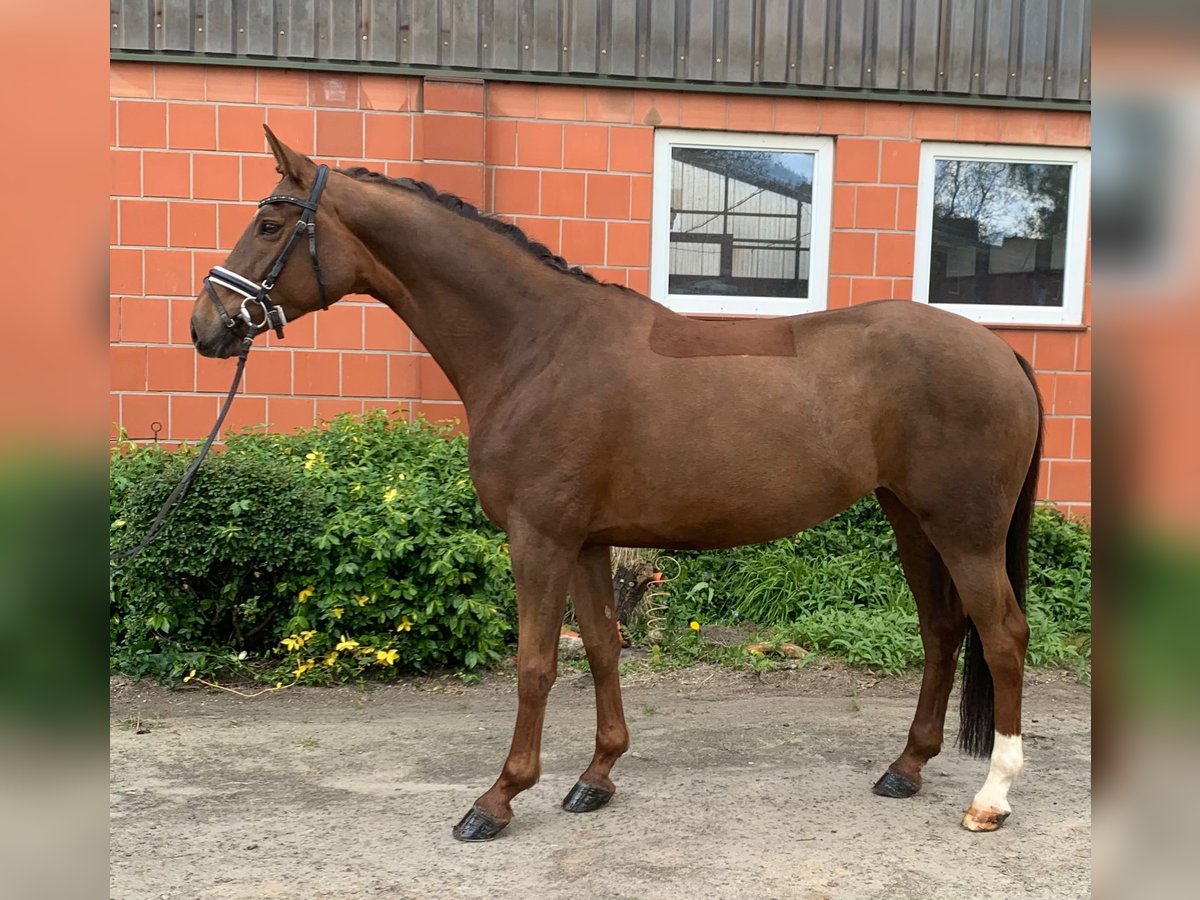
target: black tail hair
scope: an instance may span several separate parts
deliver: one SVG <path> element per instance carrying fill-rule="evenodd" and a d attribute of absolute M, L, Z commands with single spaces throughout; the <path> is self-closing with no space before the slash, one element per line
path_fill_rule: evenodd
<path fill-rule="evenodd" d="M 981 639 L 973 622 L 969 622 L 963 654 L 963 668 L 958 745 L 964 751 L 976 757 L 988 757 L 991 753 L 994 741 L 994 685 L 984 655 Z M 1044 416 L 1044 402 L 1036 383 L 1033 367 L 1017 352 L 1016 357 L 1034 389 L 1038 406 L 1038 433 L 1034 451 L 1024 483 L 1013 513 L 1006 539 L 1006 570 L 1018 604 L 1024 611 L 1028 571 L 1028 545 L 1035 494 L 1043 448 Z"/>

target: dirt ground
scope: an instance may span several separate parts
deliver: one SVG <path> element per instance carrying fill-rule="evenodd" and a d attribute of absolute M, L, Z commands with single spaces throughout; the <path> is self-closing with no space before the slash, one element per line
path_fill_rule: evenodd
<path fill-rule="evenodd" d="M 507 748 L 517 699 L 510 679 L 495 675 L 479 686 L 430 679 L 374 688 L 294 688 L 249 700 L 205 689 L 175 691 L 114 680 L 111 700 L 111 896 L 117 900 L 265 898 L 880 898 L 1068 898 L 1090 896 L 1090 692 L 1062 673 L 1033 672 L 1026 681 L 1026 770 L 1009 795 L 1015 811 L 1003 830 L 976 836 L 959 828 L 961 813 L 986 776 L 986 763 L 948 750 L 928 764 L 924 789 L 909 801 L 877 798 L 869 787 L 902 747 L 918 693 L 915 678 L 880 679 L 833 664 L 814 664 L 797 671 L 756 676 L 701 667 L 626 679 L 625 700 L 633 747 L 613 772 L 619 791 L 607 809 L 584 815 L 563 813 L 558 804 L 590 759 L 594 722 L 590 676 L 570 673 L 558 679 L 547 714 L 541 783 L 517 799 L 515 821 L 491 844 L 460 844 L 449 830 L 496 776 Z"/>

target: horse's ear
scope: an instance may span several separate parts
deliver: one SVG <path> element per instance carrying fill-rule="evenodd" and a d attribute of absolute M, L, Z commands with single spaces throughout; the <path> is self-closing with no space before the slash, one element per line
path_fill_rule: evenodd
<path fill-rule="evenodd" d="M 264 123 L 264 129 L 269 146 L 276 160 L 276 171 L 291 178 L 299 184 L 306 185 L 311 182 L 316 167 L 312 160 L 288 147 L 280 141 L 268 126 Z"/>

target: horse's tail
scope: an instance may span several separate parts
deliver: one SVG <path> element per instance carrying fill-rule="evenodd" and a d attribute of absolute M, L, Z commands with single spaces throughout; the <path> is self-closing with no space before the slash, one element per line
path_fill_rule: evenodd
<path fill-rule="evenodd" d="M 958 743 L 961 749 L 974 756 L 985 757 L 990 755 L 994 740 L 994 691 L 992 678 L 985 659 L 981 639 L 974 623 L 968 621 L 968 630 L 965 642 Z M 1033 387 L 1038 406 L 1038 433 L 1032 458 L 1010 522 L 1006 540 L 1006 570 L 1018 605 L 1024 611 L 1028 570 L 1028 544 L 1035 494 L 1043 448 L 1044 404 L 1030 363 L 1019 354 L 1014 354 Z"/>

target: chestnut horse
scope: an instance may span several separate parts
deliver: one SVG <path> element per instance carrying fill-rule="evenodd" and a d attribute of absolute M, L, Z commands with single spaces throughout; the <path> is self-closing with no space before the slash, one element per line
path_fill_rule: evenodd
<path fill-rule="evenodd" d="M 918 609 L 925 659 L 917 710 L 903 751 L 874 787 L 884 797 L 909 797 L 921 787 L 921 767 L 939 751 L 959 649 L 966 642 L 960 745 L 990 760 L 990 771 L 962 821 L 972 831 L 994 831 L 1010 813 L 1007 790 L 1022 768 L 1020 712 L 1028 630 L 1023 610 L 1028 531 L 1040 456 L 1042 409 L 1030 366 L 999 337 L 960 316 L 917 302 L 888 301 L 793 317 L 716 321 L 687 319 L 629 289 L 597 282 L 510 226 L 424 184 L 356 170 L 326 172 L 266 132 L 283 180 L 246 230 L 193 309 L 194 346 L 206 357 L 229 357 L 263 323 L 229 287 L 230 271 L 260 278 L 281 258 L 309 197 L 316 204 L 312 263 L 298 252 L 267 287 L 289 321 L 351 293 L 371 295 L 399 314 L 442 368 L 464 402 L 471 430 L 470 469 L 483 511 L 509 535 L 519 614 L 518 708 L 511 748 L 498 778 L 453 830 L 461 840 L 490 840 L 512 820 L 512 798 L 538 782 L 544 710 L 556 673 L 557 646 L 566 595 L 571 594 L 594 680 L 597 714 L 594 758 L 562 804 L 571 813 L 598 809 L 614 795 L 610 770 L 629 745 L 620 692 L 609 551 L 612 546 L 708 550 L 777 539 L 822 522 L 874 490 L 894 529 L 901 562 Z"/>

